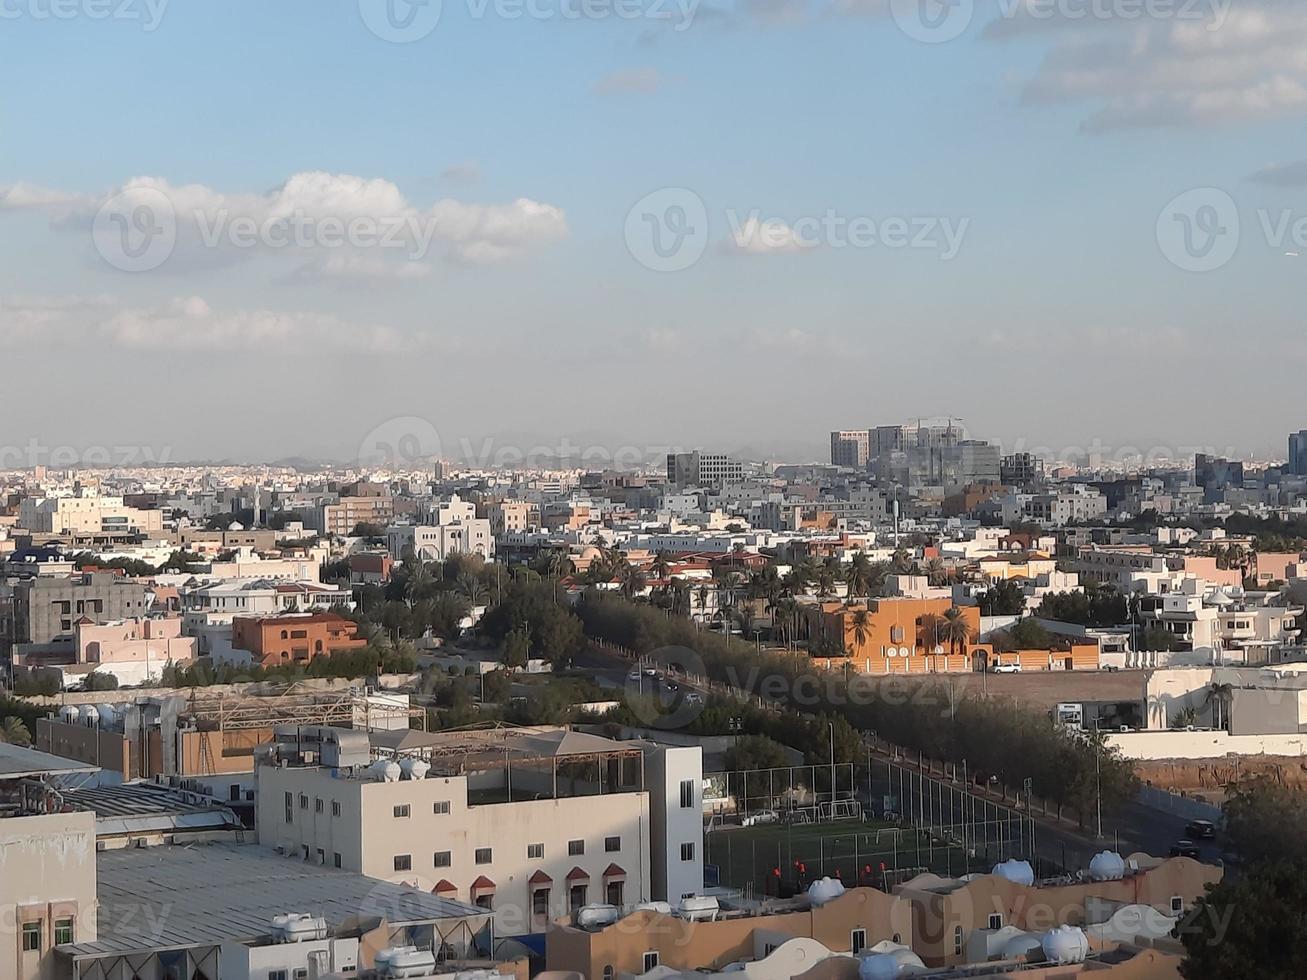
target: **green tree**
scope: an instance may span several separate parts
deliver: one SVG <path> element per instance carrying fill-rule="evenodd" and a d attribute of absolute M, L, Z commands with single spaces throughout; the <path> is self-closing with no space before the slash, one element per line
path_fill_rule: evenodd
<path fill-rule="evenodd" d="M 531 632 L 525 623 L 511 629 L 504 638 L 502 659 L 506 667 L 513 669 L 519 669 L 525 667 L 530 657 L 531 649 Z"/>
<path fill-rule="evenodd" d="M 0 722 L 0 742 L 23 747 L 27 747 L 33 744 L 29 728 L 21 718 L 13 716 L 6 716 Z"/>
<path fill-rule="evenodd" d="M 1279 860 L 1257 866 L 1251 873 L 1236 878 L 1229 876 L 1213 887 L 1177 930 L 1187 953 L 1179 971 L 1186 980 L 1228 980 L 1245 977 L 1261 980 L 1301 980 L 1307 976 L 1307 861 L 1299 860 Z"/>
<path fill-rule="evenodd" d="M 784 746 L 769 737 L 761 735 L 744 735 L 735 739 L 724 754 L 724 766 L 729 771 L 781 768 L 791 765 Z"/>

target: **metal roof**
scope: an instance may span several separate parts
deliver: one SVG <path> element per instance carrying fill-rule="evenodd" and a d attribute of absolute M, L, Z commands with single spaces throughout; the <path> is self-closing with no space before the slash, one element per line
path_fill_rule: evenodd
<path fill-rule="evenodd" d="M 0 779 L 14 779 L 27 778 L 51 774 L 55 775 L 71 773 L 91 773 L 99 771 L 99 766 L 89 765 L 73 760 L 8 743 L 0 742 Z"/>
<path fill-rule="evenodd" d="M 66 804 L 80 810 L 91 810 L 96 814 L 96 836 L 103 837 L 135 833 L 239 830 L 242 824 L 233 812 L 218 801 L 195 795 L 170 787 L 146 782 L 64 791 L 61 795 Z"/>
<path fill-rule="evenodd" d="M 97 854 L 98 940 L 59 946 L 60 952 L 77 958 L 216 945 L 228 941 L 250 942 L 268 936 L 273 916 L 288 912 L 302 912 L 324 917 L 329 927 L 339 927 L 359 918 L 383 918 L 393 926 L 423 924 L 453 918 L 488 917 L 490 913 L 464 903 L 354 873 L 282 856 L 255 844 L 214 843 L 105 851 Z"/>

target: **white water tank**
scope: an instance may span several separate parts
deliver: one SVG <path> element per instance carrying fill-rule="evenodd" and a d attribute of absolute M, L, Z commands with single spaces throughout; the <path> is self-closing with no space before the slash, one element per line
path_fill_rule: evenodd
<path fill-rule="evenodd" d="M 859 980 L 896 980 L 896 978 L 909 976 L 925 971 L 924 962 L 909 949 L 904 948 L 886 952 L 872 953 L 860 958 L 858 966 Z"/>
<path fill-rule="evenodd" d="M 992 870 L 992 874 L 1017 884 L 1031 886 L 1034 882 L 1034 871 L 1029 862 L 1023 860 L 1011 859 L 994 866 Z"/>
<path fill-rule="evenodd" d="M 434 954 L 428 950 L 421 950 L 414 946 L 401 946 L 388 948 L 377 953 L 374 959 L 374 965 L 377 972 L 381 977 L 394 978 L 421 977 L 430 976 L 434 971 L 436 963 Z"/>
<path fill-rule="evenodd" d="M 616 906 L 607 904 L 591 904 L 582 907 L 577 911 L 576 920 L 579 926 L 590 928 L 605 926 L 616 922 L 620 916 L 620 911 Z"/>
<path fill-rule="evenodd" d="M 326 919 L 306 913 L 288 913 L 275 916 L 272 921 L 272 935 L 276 941 L 284 943 L 293 943 L 326 938 L 328 933 Z"/>
<path fill-rule="evenodd" d="M 402 771 L 400 766 L 391 759 L 380 759 L 368 767 L 366 771 L 370 777 L 376 781 L 387 782 L 398 782 Z"/>
<path fill-rule="evenodd" d="M 430 764 L 421 759 L 410 757 L 405 757 L 399 761 L 402 778 L 410 780 L 422 780 L 430 770 Z"/>
<path fill-rule="evenodd" d="M 808 898 L 814 906 L 821 906 L 843 895 L 845 891 L 845 887 L 841 881 L 827 877 L 823 877 L 812 882 L 808 889 Z"/>
<path fill-rule="evenodd" d="M 1080 928 L 1064 924 L 1044 934 L 1041 943 L 1044 954 L 1048 962 L 1060 965 L 1084 963 L 1089 951 L 1089 943 L 1085 932 Z"/>
<path fill-rule="evenodd" d="M 69 705 L 65 705 L 59 709 L 58 716 L 59 720 L 66 724 L 76 724 L 78 720 L 79 714 L 78 710 L 75 706 Z"/>
<path fill-rule="evenodd" d="M 689 896 L 681 900 L 678 910 L 678 915 L 682 918 L 692 921 L 714 920 L 719 912 L 719 904 L 716 897 L 708 896 Z"/>
<path fill-rule="evenodd" d="M 82 705 L 79 709 L 79 722 L 87 727 L 98 727 L 100 718 L 97 708 L 93 705 Z"/>
<path fill-rule="evenodd" d="M 1126 865 L 1124 860 L 1118 852 L 1104 851 L 1095 855 L 1090 861 L 1089 872 L 1092 879 L 1096 881 L 1110 881 L 1119 880 L 1124 877 Z"/>
<path fill-rule="evenodd" d="M 641 903 L 636 906 L 636 910 L 645 910 L 657 912 L 664 915 L 668 915 L 672 914 L 672 907 L 669 903 L 661 901 L 653 901 L 649 902 Z"/>
<path fill-rule="evenodd" d="M 1008 960 L 1016 960 L 1027 959 L 1032 952 L 1038 951 L 1039 955 L 1035 960 L 1042 960 L 1043 956 L 1042 949 L 1043 936 L 1036 933 L 1022 933 L 1012 937 L 1005 944 L 1001 953 L 1001 959 Z"/>
<path fill-rule="evenodd" d="M 119 713 L 113 705 L 107 703 L 103 703 L 96 706 L 97 710 L 99 714 L 100 726 L 107 729 L 115 729 L 119 721 Z"/>

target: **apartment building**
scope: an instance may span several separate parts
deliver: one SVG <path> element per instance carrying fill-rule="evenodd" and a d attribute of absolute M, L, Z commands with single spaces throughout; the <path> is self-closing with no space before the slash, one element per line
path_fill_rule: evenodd
<path fill-rule="evenodd" d="M 305 665 L 316 657 L 366 647 L 367 639 L 357 636 L 358 626 L 351 620 L 332 612 L 286 614 L 269 617 L 234 617 L 231 628 L 231 644 L 234 650 L 247 651 L 255 662 L 265 667 L 292 664 Z"/>
<path fill-rule="evenodd" d="M 696 451 L 683 453 L 668 453 L 666 460 L 667 482 L 675 487 L 696 486 L 719 487 L 725 484 L 742 482 L 744 478 L 743 463 L 724 454 Z"/>
<path fill-rule="evenodd" d="M 343 489 L 336 502 L 322 504 L 305 511 L 305 524 L 319 533 L 342 537 L 350 536 L 359 524 L 377 525 L 383 527 L 392 522 L 395 516 L 395 502 L 388 489 L 380 484 L 359 483 Z"/>
<path fill-rule="evenodd" d="M 147 585 L 127 580 L 111 572 L 86 572 L 66 577 L 39 576 L 13 584 L 13 636 L 16 643 L 42 645 L 72 638 L 75 624 L 80 620 L 89 620 L 93 625 L 145 616 L 149 609 L 150 595 Z"/>
<path fill-rule="evenodd" d="M 126 506 L 122 497 L 104 496 L 89 490 L 79 490 L 70 496 L 27 497 L 20 501 L 17 526 L 35 533 L 63 535 L 135 534 L 142 535 L 158 535 L 162 530 L 162 511 L 155 509 L 139 509 Z"/>
<path fill-rule="evenodd" d="M 55 960 L 54 947 L 63 944 L 97 939 L 96 904 L 96 849 L 95 814 L 90 812 L 62 812 L 58 795 L 46 792 L 46 781 L 55 776 L 91 772 L 94 768 L 21 747 L 0 743 L 0 923 L 0 977 L 22 980 L 55 980 L 63 976 Z"/>
<path fill-rule="evenodd" d="M 831 451 L 830 456 L 831 464 L 835 466 L 865 469 L 870 459 L 871 432 L 866 430 L 831 431 L 830 438 Z"/>
<path fill-rule="evenodd" d="M 539 517 L 539 507 L 523 500 L 504 500 L 485 505 L 485 516 L 489 520 L 492 535 L 498 538 L 506 534 L 525 531 L 531 526 L 533 519 L 538 523 Z"/>
<path fill-rule="evenodd" d="M 401 560 L 410 554 L 425 562 L 443 560 L 455 554 L 478 555 L 487 559 L 493 558 L 495 553 L 495 537 L 489 520 L 476 517 L 476 507 L 454 495 L 440 503 L 430 512 L 431 524 L 411 525 L 391 525 L 386 531 L 388 549 L 393 559 Z"/>
<path fill-rule="evenodd" d="M 1179 590 L 1164 594 L 1144 596 L 1140 602 L 1140 619 L 1143 630 L 1159 629 L 1173 637 L 1180 653 L 1187 656 L 1157 652 L 1148 666 L 1164 666 L 1170 663 L 1242 663 L 1252 665 L 1271 661 L 1273 650 L 1296 643 L 1300 634 L 1299 619 L 1305 610 L 1303 606 L 1270 604 L 1279 596 L 1261 593 L 1245 594 L 1240 590 L 1213 587 L 1202 579 L 1188 578 L 1183 581 Z"/>
<path fill-rule="evenodd" d="M 434 733 L 404 732 L 365 734 L 334 729 L 300 729 L 280 736 L 274 753 L 256 769 L 260 843 L 315 863 L 333 865 L 468 903 L 494 913 L 497 936 L 544 932 L 553 919 L 590 904 L 628 905 L 701 892 L 703 885 L 702 770 L 700 748 L 667 748 L 640 742 L 621 742 L 565 729 L 539 728 Z"/>

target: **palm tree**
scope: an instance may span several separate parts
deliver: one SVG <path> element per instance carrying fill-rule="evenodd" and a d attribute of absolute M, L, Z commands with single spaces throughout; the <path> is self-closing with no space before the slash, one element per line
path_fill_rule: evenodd
<path fill-rule="evenodd" d="M 818 571 L 816 577 L 816 581 L 818 596 L 822 598 L 828 598 L 835 595 L 835 586 L 836 578 L 835 571 L 828 566 L 824 565 Z"/>
<path fill-rule="evenodd" d="M 665 550 L 660 550 L 656 552 L 651 568 L 655 578 L 662 579 L 666 578 L 671 564 L 669 559 L 668 554 Z"/>
<path fill-rule="evenodd" d="M 1230 683 L 1213 681 L 1206 693 L 1205 705 L 1211 707 L 1213 712 L 1213 728 L 1228 728 L 1228 707 L 1232 702 L 1234 686 Z"/>
<path fill-rule="evenodd" d="M 695 596 L 700 615 L 700 619 L 702 619 L 707 607 L 709 597 L 712 591 L 710 587 L 706 584 L 701 584 L 695 592 Z"/>
<path fill-rule="evenodd" d="M 871 631 L 871 621 L 869 612 L 865 608 L 856 610 L 851 617 L 851 626 L 855 649 L 861 649 L 868 641 Z"/>
<path fill-rule="evenodd" d="M 423 563 L 418 561 L 410 568 L 405 586 L 405 595 L 410 608 L 424 599 L 434 587 L 435 581 L 428 567 Z"/>
<path fill-rule="evenodd" d="M 29 747 L 32 741 L 29 729 L 21 718 L 14 716 L 7 716 L 0 723 L 0 742 L 23 747 Z"/>
<path fill-rule="evenodd" d="M 937 624 L 937 635 L 939 639 L 948 641 L 951 653 L 956 651 L 959 645 L 965 649 L 965 645 L 974 638 L 974 632 L 965 618 L 962 610 L 956 606 L 952 606 L 943 613 Z"/>
<path fill-rule="evenodd" d="M 469 574 L 465 574 L 459 578 L 459 589 L 467 599 L 470 605 L 477 606 L 485 594 L 485 587 L 479 578 Z"/>
<path fill-rule="evenodd" d="M 872 566 L 870 561 L 863 552 L 858 551 L 853 556 L 849 566 L 845 571 L 845 581 L 848 587 L 848 595 L 850 599 L 869 594 L 872 580 Z"/>
<path fill-rule="evenodd" d="M 943 561 L 937 557 L 929 560 L 926 564 L 924 570 L 930 585 L 938 585 L 943 583 L 947 578 L 947 573 Z"/>

